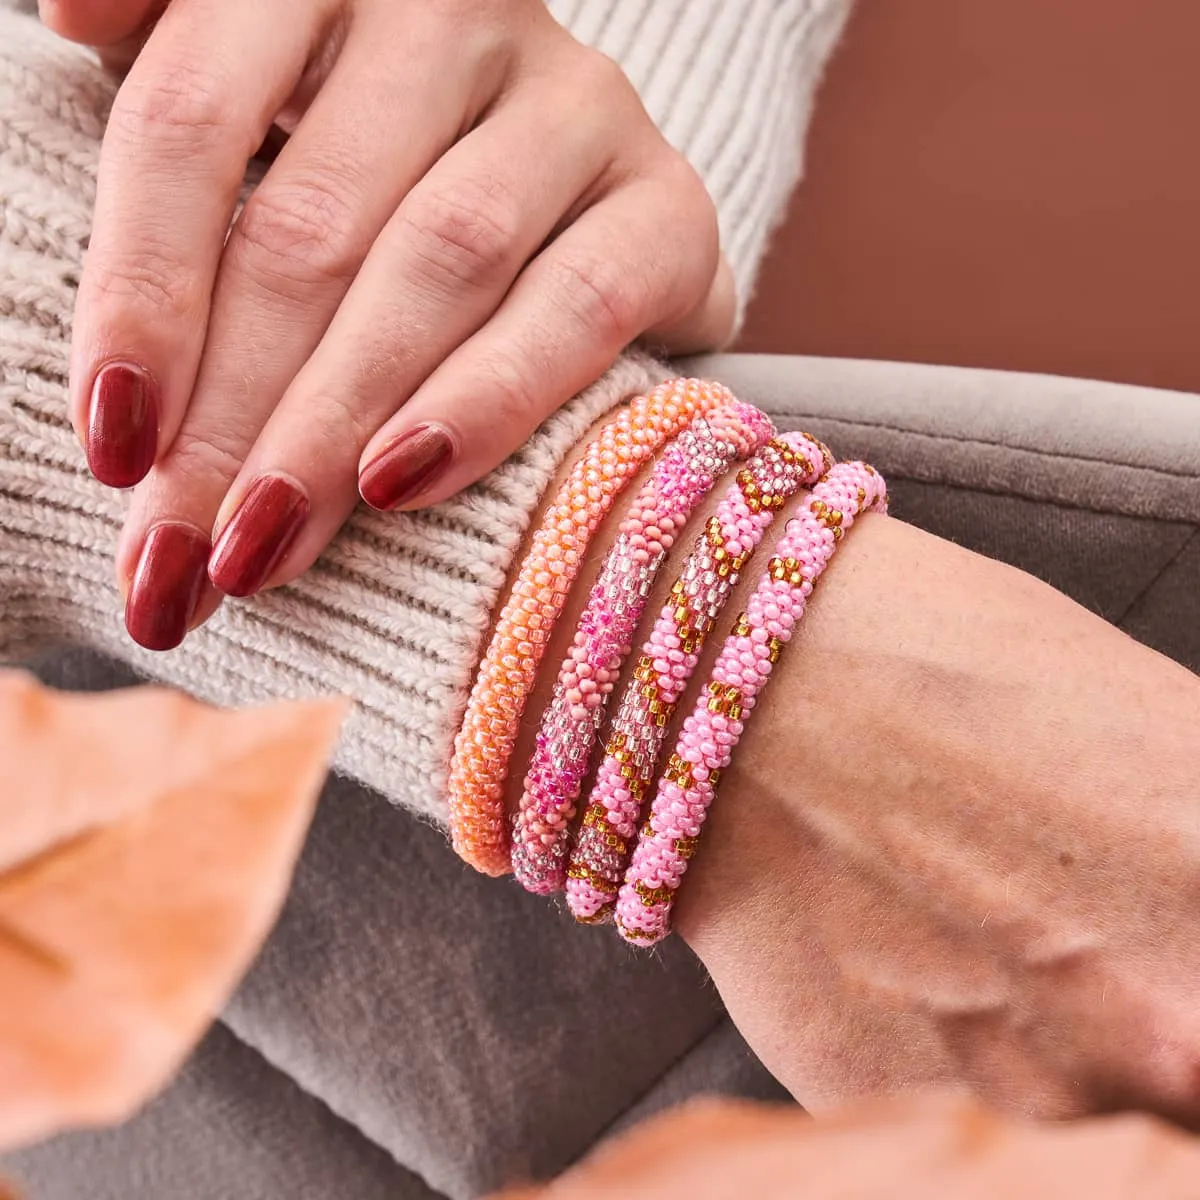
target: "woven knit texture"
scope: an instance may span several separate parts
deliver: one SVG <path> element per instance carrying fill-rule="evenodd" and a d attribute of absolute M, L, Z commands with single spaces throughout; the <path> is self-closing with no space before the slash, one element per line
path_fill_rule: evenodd
<path fill-rule="evenodd" d="M 59 41 L 0 2 L 0 662 L 54 645 L 83 643 L 131 663 L 142 673 L 216 703 L 238 705 L 340 691 L 355 701 L 334 765 L 398 803 L 443 822 L 446 762 L 485 630 L 531 512 L 570 448 L 596 419 L 621 399 L 662 378 L 664 370 L 645 356 L 628 354 L 599 382 L 549 420 L 519 454 L 458 498 L 419 514 L 378 514 L 361 507 L 319 562 L 297 582 L 246 602 L 230 602 L 178 651 L 156 656 L 133 645 L 123 631 L 121 599 L 113 583 L 112 558 L 126 499 L 91 480 L 65 412 L 71 309 L 90 222 L 98 147 L 114 86 L 85 53 Z M 747 162 L 775 154 L 776 124 L 765 118 L 752 138 L 741 119 Z M 740 281 L 751 280 L 762 240 L 746 232 L 729 251 Z M 599 41 L 651 6 L 616 3 L 580 6 L 579 20 L 605 8 L 616 14 Z M 809 6 L 781 2 L 763 6 L 773 11 Z M 718 94 L 715 80 L 689 95 Z"/>

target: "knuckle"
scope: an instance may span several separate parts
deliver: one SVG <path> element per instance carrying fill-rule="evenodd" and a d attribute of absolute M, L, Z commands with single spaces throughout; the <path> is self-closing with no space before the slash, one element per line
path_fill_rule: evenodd
<path fill-rule="evenodd" d="M 218 129 L 227 129 L 234 121 L 229 89 L 218 73 L 207 68 L 195 57 L 177 56 L 174 60 L 155 69 L 153 76 L 147 77 L 136 71 L 126 80 L 115 101 L 110 121 L 124 136 L 141 139 L 150 131 L 159 143 L 180 144 L 186 148 Z"/>
<path fill-rule="evenodd" d="M 656 143 L 646 167 L 646 176 L 658 185 L 661 199 L 655 207 L 656 218 L 670 222 L 668 227 L 685 232 L 687 240 L 701 249 L 715 251 L 719 243 L 718 213 L 710 192 L 702 177 L 687 157 L 656 134 Z"/>
<path fill-rule="evenodd" d="M 354 459 L 378 429 L 381 406 L 379 402 L 382 395 L 390 395 L 394 387 L 394 378 L 390 381 L 373 377 L 361 379 L 357 387 L 327 392 L 307 412 L 305 438 L 321 457 L 324 465 L 345 458 L 349 453 Z"/>
<path fill-rule="evenodd" d="M 546 414 L 544 401 L 527 367 L 522 367 L 512 356 L 494 353 L 476 364 L 472 373 L 477 383 L 476 395 L 487 397 L 488 413 L 495 418 L 492 423 L 496 429 L 508 432 L 514 444 L 539 425 Z"/>
<path fill-rule="evenodd" d="M 704 182 L 693 166 L 682 154 L 663 143 L 657 164 L 652 168 L 651 177 L 658 185 L 658 198 L 645 208 L 646 223 L 658 222 L 667 233 L 658 239 L 655 254 L 642 257 L 647 266 L 644 275 L 652 280 L 647 289 L 654 304 L 653 324 L 672 323 L 689 318 L 707 298 L 721 269 L 721 235 L 716 207 Z"/>
<path fill-rule="evenodd" d="M 120 262 L 90 264 L 87 273 L 87 291 L 105 307 L 145 309 L 169 319 L 185 319 L 196 312 L 199 301 L 198 290 L 194 277 L 177 263 L 156 251 L 143 249 L 136 256 Z"/>
<path fill-rule="evenodd" d="M 697 170 L 684 154 L 664 142 L 663 151 L 663 174 L 674 195 L 678 196 L 689 218 L 702 221 L 709 225 L 714 236 L 716 235 L 716 207 L 706 185 Z"/>
<path fill-rule="evenodd" d="M 640 291 L 645 284 L 639 284 L 633 272 L 624 270 L 613 257 L 596 256 L 592 257 L 565 257 L 556 264 L 556 293 L 562 296 L 567 309 L 590 336 L 605 346 L 624 346 L 642 331 L 638 327 L 643 307 Z"/>
<path fill-rule="evenodd" d="M 402 399 L 406 384 L 422 376 L 423 348 L 411 338 L 400 336 L 394 329 L 360 347 L 354 361 L 353 395 L 359 407 L 388 408 L 394 409 Z M 390 404 L 382 403 L 386 398 Z"/>
<path fill-rule="evenodd" d="M 578 47 L 564 65 L 573 95 L 585 100 L 591 112 L 601 111 L 605 114 L 610 150 L 617 160 L 628 162 L 631 158 L 645 156 L 648 147 L 657 142 L 666 143 L 644 105 L 641 97 L 621 65 L 605 54 L 590 47 Z"/>
<path fill-rule="evenodd" d="M 602 97 L 606 106 L 616 98 L 636 100 L 636 93 L 624 70 L 609 56 L 590 47 L 581 47 L 575 61 L 571 65 L 571 74 L 581 94 Z"/>
<path fill-rule="evenodd" d="M 442 185 L 418 197 L 408 211 L 403 210 L 403 232 L 429 281 L 441 288 L 484 287 L 502 282 L 515 267 L 514 254 L 519 228 L 517 210 L 508 187 L 497 179 L 463 179 L 452 185 Z"/>
<path fill-rule="evenodd" d="M 302 181 L 263 184 L 248 201 L 234 228 L 238 251 L 249 255 L 265 273 L 298 282 L 348 282 L 357 273 L 361 257 L 353 202 L 348 189 L 335 179 L 314 173 Z"/>
<path fill-rule="evenodd" d="M 218 494 L 236 477 L 246 457 L 246 446 L 235 430 L 189 430 L 185 426 L 176 436 L 163 470 L 182 487 L 193 490 L 207 482 L 206 490 L 215 489 L 214 495 Z"/>

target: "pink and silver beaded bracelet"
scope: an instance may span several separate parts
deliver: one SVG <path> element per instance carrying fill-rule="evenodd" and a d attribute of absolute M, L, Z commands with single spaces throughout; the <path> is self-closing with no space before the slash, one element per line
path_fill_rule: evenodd
<path fill-rule="evenodd" d="M 645 796 L 655 773 L 671 716 L 698 663 L 700 651 L 739 578 L 778 510 L 799 490 L 816 482 L 832 466 L 832 456 L 824 445 L 804 433 L 790 433 L 771 442 L 740 471 L 684 563 L 636 663 L 634 677 L 625 692 L 609 730 L 605 753 L 569 859 L 566 888 L 569 909 L 581 923 L 601 923 L 611 916 L 641 816 Z"/>
<path fill-rule="evenodd" d="M 661 779 L 617 900 L 615 918 L 618 931 L 626 941 L 647 946 L 662 939 L 669 931 L 674 898 L 696 847 L 718 784 L 777 660 L 805 611 L 808 598 L 841 539 L 859 514 L 871 510 L 886 512 L 886 488 L 880 474 L 861 462 L 834 466 L 788 525 L 744 611 L 738 618 L 715 663 L 709 683 L 685 723 Z"/>
<path fill-rule="evenodd" d="M 733 402 L 697 419 L 669 444 L 622 522 L 617 539 L 606 555 L 582 613 L 572 646 L 559 671 L 553 696 L 544 713 L 513 827 L 511 858 L 514 874 L 527 890 L 545 895 L 562 889 L 565 878 L 570 825 L 609 697 L 630 649 L 629 643 L 644 612 L 650 590 L 679 530 L 730 465 L 757 452 L 775 433 L 769 418 L 748 404 Z"/>

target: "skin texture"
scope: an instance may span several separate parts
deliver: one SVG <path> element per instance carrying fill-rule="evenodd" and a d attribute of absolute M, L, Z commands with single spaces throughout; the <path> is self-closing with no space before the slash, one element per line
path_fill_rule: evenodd
<path fill-rule="evenodd" d="M 58 33 L 101 48 L 105 62 L 126 73 L 102 151 L 94 229 L 75 314 L 71 402 L 74 421 L 96 476 L 118 487 L 137 483 L 118 555 L 118 579 L 127 590 L 151 529 L 165 521 L 189 526 L 214 544 L 213 582 L 233 590 L 220 565 L 229 558 L 271 563 L 252 590 L 288 582 L 313 562 L 363 494 L 377 506 L 423 507 L 451 495 L 501 462 L 557 407 L 600 375 L 624 347 L 639 337 L 675 352 L 717 347 L 731 334 L 735 305 L 730 275 L 720 256 L 714 207 L 690 165 L 662 139 L 617 65 L 577 42 L 550 17 L 541 0 L 451 0 L 406 5 L 390 0 L 170 0 L 43 0 L 42 19 Z M 303 525 L 283 535 L 240 511 L 243 499 L 261 478 L 282 479 L 306 500 Z M 275 159 L 226 238 L 248 160 L 266 141 Z M 213 611 L 212 591 L 196 606 L 193 623 Z M 149 594 L 136 599 L 139 610 L 164 599 Z"/>
<path fill-rule="evenodd" d="M 805 1107 L 817 1111 L 855 1097 L 933 1088 L 976 1095 L 1007 1111 L 1055 1118 L 1114 1108 L 1145 1107 L 1192 1125 L 1200 1121 L 1200 951 L 1193 936 L 1200 914 L 1200 828 L 1195 784 L 1200 775 L 1200 680 L 1032 578 L 891 519 L 868 515 L 840 547 L 734 756 L 677 904 L 675 925 L 707 965 L 736 1024 L 765 1062 Z M 544 705 L 598 560 L 621 517 L 619 512 L 604 526 L 554 639 L 530 714 Z M 647 611 L 655 613 L 692 538 L 680 537 Z M 752 564 L 715 632 L 723 637 L 758 575 Z M 687 712 L 720 645 L 715 636 L 677 719 Z M 777 520 L 757 555 L 760 570 L 783 526 Z M 525 761 L 537 726 L 531 719 L 514 761 Z"/>

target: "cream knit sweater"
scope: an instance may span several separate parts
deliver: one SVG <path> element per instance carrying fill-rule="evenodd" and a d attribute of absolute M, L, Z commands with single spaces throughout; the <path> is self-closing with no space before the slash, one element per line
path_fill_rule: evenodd
<path fill-rule="evenodd" d="M 632 353 L 546 424 L 521 452 L 461 497 L 425 512 L 396 515 L 360 509 L 315 567 L 295 583 L 247 602 L 230 602 L 179 650 L 155 656 L 127 639 L 110 563 L 126 500 L 91 480 L 67 419 L 65 397 L 73 293 L 89 228 L 98 146 L 114 86 L 82 51 L 61 43 L 0 0 L 0 661 L 13 660 L 50 644 L 80 643 L 131 663 L 142 673 L 222 705 L 343 691 L 356 701 L 335 764 L 396 802 L 438 820 L 445 819 L 444 780 L 450 747 L 488 619 L 532 510 L 569 448 L 601 413 L 663 373 L 659 365 Z M 697 166 L 717 204 L 725 250 L 745 298 L 771 230 L 799 173 L 802 139 L 820 69 L 840 30 L 850 0 L 549 0 L 554 14 L 578 35 L 622 62 L 663 131 Z"/>

